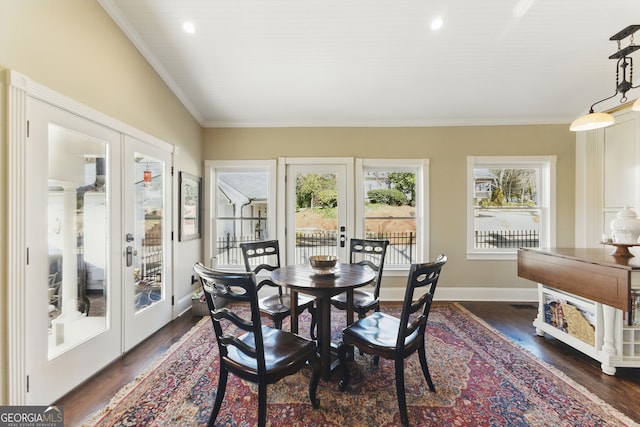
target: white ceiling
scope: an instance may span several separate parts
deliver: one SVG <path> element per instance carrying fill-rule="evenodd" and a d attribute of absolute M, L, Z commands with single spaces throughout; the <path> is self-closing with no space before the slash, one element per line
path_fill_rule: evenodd
<path fill-rule="evenodd" d="M 617 44 L 608 38 L 629 25 L 640 23 L 640 0 L 151 0 L 98 0 L 105 9 L 203 127 L 344 126 L 417 126 L 570 123 L 594 102 L 615 93 L 616 62 L 607 58 L 617 50 Z M 430 30 L 431 20 L 441 16 L 444 26 L 438 31 Z M 184 21 L 193 22 L 196 32 L 189 35 L 181 29 Z M 620 104 L 619 97 L 597 106 L 596 111 Z M 630 101 L 638 97 L 640 89 L 628 92 Z M 640 65 L 634 83 L 640 82 Z M 640 44 L 640 30 L 635 37 Z"/>

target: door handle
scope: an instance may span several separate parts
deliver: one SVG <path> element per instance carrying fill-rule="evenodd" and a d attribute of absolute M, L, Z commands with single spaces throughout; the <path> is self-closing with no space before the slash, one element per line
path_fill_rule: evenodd
<path fill-rule="evenodd" d="M 340 238 L 340 247 L 345 247 L 346 237 L 344 234 L 341 234 L 339 238 Z"/>
<path fill-rule="evenodd" d="M 127 246 L 126 251 L 126 266 L 129 267 L 133 265 L 133 256 L 136 256 L 137 254 L 137 250 L 133 250 L 133 247 L 131 246 Z"/>
<path fill-rule="evenodd" d="M 126 266 L 129 267 L 133 265 L 133 256 L 137 256 L 137 251 L 133 250 L 133 246 L 127 246 L 126 249 Z M 125 237 L 126 238 L 126 242 L 130 242 L 134 241 L 134 239 L 133 234 L 129 233 L 127 233 Z"/>

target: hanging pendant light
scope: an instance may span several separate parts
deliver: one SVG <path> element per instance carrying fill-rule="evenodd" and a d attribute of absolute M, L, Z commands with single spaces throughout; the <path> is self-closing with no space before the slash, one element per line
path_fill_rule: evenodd
<path fill-rule="evenodd" d="M 639 86 L 632 86 L 633 70 L 633 60 L 629 55 L 639 49 L 640 45 L 635 45 L 633 35 L 640 27 L 640 25 L 630 25 L 611 37 L 610 40 L 617 41 L 618 47 L 618 51 L 609 57 L 609 59 L 617 59 L 616 76 L 616 89 L 614 94 L 608 97 L 598 101 L 591 105 L 589 113 L 580 117 L 573 122 L 570 126 L 570 131 L 584 131 L 607 127 L 615 123 L 615 119 L 611 114 L 600 112 L 598 113 L 594 112 L 594 106 L 621 94 L 620 102 L 623 103 L 627 102 L 626 94 L 630 89 L 634 89 Z M 621 41 L 630 35 L 630 43 L 626 48 L 621 48 Z M 640 98 L 633 105 L 632 110 L 636 111 L 640 111 Z M 629 68 L 628 73 L 627 77 L 627 68 Z"/>
<path fill-rule="evenodd" d="M 594 113 L 593 110 L 590 110 L 590 114 L 584 115 L 573 121 L 570 127 L 570 131 L 584 131 L 596 129 L 606 127 L 611 125 L 615 123 L 615 119 L 611 114 L 605 113 Z"/>

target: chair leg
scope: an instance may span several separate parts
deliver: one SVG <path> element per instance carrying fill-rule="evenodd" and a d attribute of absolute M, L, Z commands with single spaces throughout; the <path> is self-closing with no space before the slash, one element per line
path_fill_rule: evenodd
<path fill-rule="evenodd" d="M 263 427 L 266 425 L 267 405 L 267 386 L 265 382 L 262 381 L 258 383 L 258 426 Z"/>
<path fill-rule="evenodd" d="M 317 326 L 316 311 L 315 307 L 309 307 L 308 310 L 311 315 L 311 317 L 310 336 L 313 341 L 317 340 L 317 336 L 315 332 L 316 326 Z"/>
<path fill-rule="evenodd" d="M 339 363 L 341 371 L 341 378 L 339 381 L 339 390 L 344 391 L 347 389 L 349 380 L 349 374 L 347 364 L 347 354 L 348 346 L 344 343 L 339 346 L 338 351 Z"/>
<path fill-rule="evenodd" d="M 316 392 L 319 382 L 321 374 L 321 359 L 316 355 L 309 360 L 312 370 L 312 374 L 309 386 L 309 395 L 313 408 L 319 408 L 320 404 L 320 400 L 316 396 Z"/>
<path fill-rule="evenodd" d="M 397 395 L 400 415 L 401 420 L 403 427 L 408 427 L 409 425 L 407 409 L 406 405 L 406 401 L 404 381 L 404 359 L 396 359 L 395 362 L 395 378 Z"/>
<path fill-rule="evenodd" d="M 364 311 L 358 311 L 358 318 L 359 320 L 365 318 L 366 316 L 366 312 Z M 364 353 L 359 347 L 358 352 L 359 350 L 359 355 L 363 357 Z M 377 366 L 378 363 L 376 357 L 378 356 L 375 356 L 374 358 L 374 362 Z"/>
<path fill-rule="evenodd" d="M 275 317 L 273 320 L 274 324 L 274 327 L 281 330 L 282 328 L 283 319 L 279 317 Z"/>
<path fill-rule="evenodd" d="M 225 394 L 228 375 L 228 371 L 223 367 L 221 367 L 219 377 L 214 406 L 208 423 L 208 427 L 213 427 L 218 414 Z"/>
<path fill-rule="evenodd" d="M 435 387 L 430 375 L 427 362 L 426 355 L 426 351 L 424 345 L 419 346 L 418 351 L 422 370 L 430 390 L 435 393 Z"/>

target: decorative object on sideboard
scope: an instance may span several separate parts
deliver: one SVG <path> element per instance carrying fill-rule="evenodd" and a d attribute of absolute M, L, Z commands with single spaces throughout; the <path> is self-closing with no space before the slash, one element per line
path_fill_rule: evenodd
<path fill-rule="evenodd" d="M 617 43 L 618 50 L 608 58 L 611 59 L 617 59 L 616 74 L 616 86 L 614 94 L 601 100 L 597 101 L 590 106 L 589 113 L 580 117 L 573 122 L 570 127 L 570 131 L 584 131 L 606 127 L 615 124 L 615 119 L 611 114 L 603 112 L 594 113 L 594 106 L 600 103 L 613 98 L 621 93 L 620 103 L 627 103 L 627 92 L 640 86 L 633 86 L 633 60 L 629 55 L 639 49 L 640 45 L 634 44 L 634 34 L 640 27 L 640 25 L 630 25 L 609 38 Z M 636 111 L 640 111 L 640 98 L 632 105 L 632 110 Z M 621 46 L 621 41 L 629 36 L 629 45 L 623 48 Z"/>
<path fill-rule="evenodd" d="M 615 219 L 611 221 L 610 225 L 612 233 L 613 243 L 633 244 L 638 243 L 638 238 L 640 235 L 640 219 L 638 219 L 637 214 L 634 210 L 627 206 L 625 208 L 618 212 Z"/>

